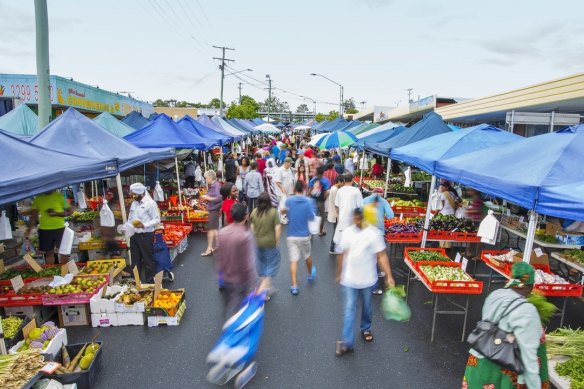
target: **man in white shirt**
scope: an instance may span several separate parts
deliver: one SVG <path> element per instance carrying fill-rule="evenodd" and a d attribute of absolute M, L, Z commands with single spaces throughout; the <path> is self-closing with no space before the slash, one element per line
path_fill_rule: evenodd
<path fill-rule="evenodd" d="M 154 237 L 154 231 L 156 227 L 160 222 L 160 213 L 157 205 L 151 197 L 146 195 L 146 187 L 141 183 L 135 183 L 130 186 L 130 191 L 134 198 L 129 210 L 128 220 L 133 226 L 135 230 L 135 234 L 130 238 L 130 249 L 132 262 L 137 265 L 140 274 L 144 268 L 144 279 L 146 283 L 152 283 L 156 270 L 153 247 Z"/>
<path fill-rule="evenodd" d="M 361 208 L 363 205 L 363 200 L 362 195 L 358 188 L 352 186 L 353 175 L 349 174 L 344 174 L 344 184 L 337 192 L 334 202 L 337 215 L 337 224 L 333 239 L 335 244 L 337 245 L 341 242 L 343 230 L 351 226 L 353 218 L 353 213 L 356 208 Z"/>
<path fill-rule="evenodd" d="M 342 287 L 344 311 L 343 316 L 343 327 L 341 340 L 336 342 L 336 355 L 341 356 L 353 350 L 355 338 L 354 330 L 355 316 L 357 312 L 358 300 L 361 300 L 362 307 L 360 329 L 363 339 L 367 342 L 373 342 L 373 336 L 371 331 L 372 313 L 371 297 L 372 291 L 378 280 L 377 264 L 387 276 L 391 272 L 385 250 L 386 246 L 382 235 L 377 231 L 375 226 L 363 224 L 363 214 L 362 209 L 357 208 L 353 210 L 353 224 L 344 230 L 340 244 L 341 253 L 337 255 L 337 281 Z M 387 286 L 394 286 L 393 277 L 386 276 L 385 282 Z"/>
<path fill-rule="evenodd" d="M 278 169 L 274 177 L 274 181 L 278 188 L 280 196 L 284 195 L 288 196 L 294 194 L 294 174 L 291 168 L 292 160 L 291 158 L 287 157 L 284 161 L 283 165 Z"/>

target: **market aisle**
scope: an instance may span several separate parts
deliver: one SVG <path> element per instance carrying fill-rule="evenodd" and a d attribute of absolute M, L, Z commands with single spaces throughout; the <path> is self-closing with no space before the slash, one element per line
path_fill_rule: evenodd
<path fill-rule="evenodd" d="M 395 389 L 435 387 L 449 389 L 459 387 L 469 347 L 460 342 L 462 317 L 441 317 L 437 323 L 435 344 L 430 343 L 431 316 L 430 294 L 418 283 L 413 283 L 410 298 L 413 319 L 407 324 L 383 320 L 379 310 L 379 298 L 375 298 L 373 326 L 374 342 L 368 345 L 358 337 L 355 352 L 340 359 L 335 357 L 333 349 L 341 328 L 341 307 L 340 292 L 334 281 L 335 261 L 327 254 L 331 230 L 325 238 L 313 237 L 313 254 L 318 270 L 318 278 L 314 287 L 307 287 L 305 279 L 305 268 L 299 273 L 300 295 L 294 298 L 288 291 L 289 283 L 288 264 L 285 244 L 281 244 L 283 260 L 275 285 L 280 290 L 267 305 L 265 328 L 258 356 L 258 373 L 248 388 L 332 388 L 385 387 Z M 199 233 L 189 237 L 189 249 L 177 258 L 173 288 L 185 287 L 187 291 L 187 310 L 179 327 L 116 327 L 96 329 L 78 328 L 68 329 L 70 343 L 86 341 L 99 331 L 101 340 L 105 342 L 103 365 L 97 384 L 97 389 L 142 388 L 216 388 L 204 380 L 208 369 L 204 359 L 219 335 L 223 316 L 223 302 L 217 287 L 211 259 L 198 256 L 206 247 L 205 237 Z M 468 328 L 472 328 L 478 319 L 484 296 L 472 297 Z M 405 266 L 399 258 L 392 260 L 397 283 L 405 283 Z M 579 316 L 575 312 L 566 317 Z"/>

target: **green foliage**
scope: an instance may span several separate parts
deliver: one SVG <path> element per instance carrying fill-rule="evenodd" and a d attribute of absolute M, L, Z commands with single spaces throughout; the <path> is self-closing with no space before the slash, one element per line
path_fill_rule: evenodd
<path fill-rule="evenodd" d="M 216 108 L 216 109 L 220 108 L 220 106 L 221 102 L 219 98 L 213 98 L 210 102 L 208 106 L 211 108 Z M 225 102 L 223 102 L 223 106 L 225 107 L 226 106 Z"/>
<path fill-rule="evenodd" d="M 330 121 L 335 119 L 339 117 L 339 115 L 338 111 L 333 111 L 335 110 L 331 111 L 330 111 L 328 115 L 326 116 L 326 120 L 328 120 Z"/>
<path fill-rule="evenodd" d="M 315 120 L 319 122 L 323 122 L 321 121 L 327 120 L 325 115 L 323 113 L 319 113 L 315 115 Z"/>
<path fill-rule="evenodd" d="M 358 112 L 357 108 L 356 110 L 356 105 L 354 99 L 355 98 L 351 98 L 346 100 L 343 102 L 344 113 L 349 114 L 353 114 Z"/>
<path fill-rule="evenodd" d="M 229 118 L 248 119 L 252 119 L 258 117 L 259 104 L 255 100 L 249 96 L 242 96 L 240 104 L 238 104 L 238 101 L 233 101 L 227 110 L 226 115 Z"/>
<path fill-rule="evenodd" d="M 279 99 L 275 96 L 272 96 L 272 99 L 267 98 L 264 102 L 260 103 L 260 112 L 269 112 L 273 113 L 280 112 L 290 112 L 290 108 L 288 103 Z"/>
<path fill-rule="evenodd" d="M 154 106 L 159 107 L 169 107 L 169 105 L 168 101 L 163 101 L 162 99 L 158 99 L 153 102 L 153 104 Z"/>
<path fill-rule="evenodd" d="M 302 104 L 298 106 L 296 110 L 297 113 L 303 113 L 310 112 L 310 110 L 307 105 L 308 104 Z"/>

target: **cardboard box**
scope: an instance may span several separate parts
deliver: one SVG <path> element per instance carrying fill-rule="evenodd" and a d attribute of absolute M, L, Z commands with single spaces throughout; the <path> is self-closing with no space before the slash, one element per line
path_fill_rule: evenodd
<path fill-rule="evenodd" d="M 148 316 L 147 321 L 148 327 L 161 326 L 159 325 L 175 326 L 179 325 L 182 317 L 186 309 L 186 300 L 183 301 L 177 312 L 176 316 Z"/>
<path fill-rule="evenodd" d="M 546 223 L 545 234 L 555 236 L 557 232 L 562 231 L 562 227 L 560 223 L 555 221 L 547 221 Z"/>
<path fill-rule="evenodd" d="M 572 232 L 566 232 L 560 231 L 556 233 L 556 239 L 563 244 L 570 245 L 577 245 L 584 246 L 584 234 Z"/>
<path fill-rule="evenodd" d="M 134 304 L 125 304 L 118 298 L 119 299 L 115 301 L 115 311 L 118 313 L 140 313 L 145 312 L 147 303 L 143 302 L 138 302 Z M 153 295 L 153 289 L 151 292 L 152 292 Z"/>
<path fill-rule="evenodd" d="M 24 315 L 31 319 L 35 318 L 38 323 L 43 323 L 49 320 L 55 313 L 55 308 L 47 306 L 17 306 L 13 307 L 4 307 L 5 315 Z"/>
<path fill-rule="evenodd" d="M 114 286 L 107 286 L 103 288 L 104 293 L 102 294 L 101 292 L 93 296 L 90 300 L 90 310 L 92 314 L 97 314 L 106 313 L 111 314 L 116 313 L 116 304 L 115 299 L 120 296 L 118 295 L 111 299 L 102 298 L 101 296 L 107 294 L 118 293 L 122 293 L 127 290 L 127 286 L 122 286 L 116 285 Z"/>
<path fill-rule="evenodd" d="M 530 258 L 530 264 L 534 265 L 538 265 L 549 266 L 549 256 L 545 253 L 539 256 L 537 256 L 536 251 L 532 250 Z M 517 253 L 513 258 L 514 263 L 517 262 L 521 262 L 523 259 L 523 253 Z"/>
<path fill-rule="evenodd" d="M 103 327 L 118 326 L 118 317 L 116 313 L 102 313 L 98 314 L 91 314 L 91 323 L 92 327 Z"/>
<path fill-rule="evenodd" d="M 67 333 L 65 328 L 61 328 L 57 334 L 49 343 L 47 348 L 42 352 L 46 354 L 50 354 L 54 356 L 61 351 L 61 345 L 63 344 L 68 345 Z M 16 354 L 18 349 L 25 342 L 23 340 L 14 345 L 9 351 L 10 354 Z"/>
<path fill-rule="evenodd" d="M 75 305 L 64 305 L 58 306 L 58 312 L 60 327 L 79 326 L 88 326 L 91 320 L 89 310 L 89 304 L 79 304 Z"/>
<path fill-rule="evenodd" d="M 137 325 L 144 325 L 145 319 L 145 317 L 143 313 L 116 313 L 119 327 L 120 326 Z"/>

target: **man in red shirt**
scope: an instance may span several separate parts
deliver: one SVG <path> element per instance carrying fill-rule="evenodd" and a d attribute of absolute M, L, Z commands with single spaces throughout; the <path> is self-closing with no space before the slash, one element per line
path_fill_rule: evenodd
<path fill-rule="evenodd" d="M 331 184 L 334 183 L 335 179 L 338 175 L 334 167 L 334 162 L 330 162 L 326 165 L 326 169 L 323 175 Z"/>
<path fill-rule="evenodd" d="M 262 153 L 263 150 L 260 149 L 256 154 L 256 158 L 255 161 L 257 164 L 257 170 L 262 176 L 266 166 L 266 160 L 263 158 Z"/>

